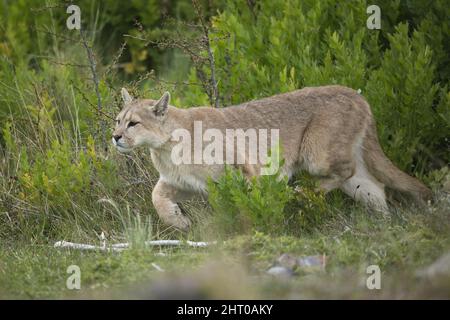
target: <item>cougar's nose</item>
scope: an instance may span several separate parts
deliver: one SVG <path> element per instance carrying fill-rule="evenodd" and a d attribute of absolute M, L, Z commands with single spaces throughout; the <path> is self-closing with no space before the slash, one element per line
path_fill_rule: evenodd
<path fill-rule="evenodd" d="M 121 135 L 114 135 L 113 137 L 116 142 L 119 140 L 121 140 L 119 139 L 123 136 Z"/>

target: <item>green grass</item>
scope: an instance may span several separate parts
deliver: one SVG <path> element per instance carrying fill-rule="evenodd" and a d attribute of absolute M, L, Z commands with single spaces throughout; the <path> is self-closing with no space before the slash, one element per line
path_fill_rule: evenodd
<path fill-rule="evenodd" d="M 0 253 L 1 265 L 0 285 L 2 298 L 75 298 L 97 293 L 106 290 L 117 290 L 135 282 L 155 277 L 159 272 L 150 265 L 156 263 L 166 270 L 171 270 L 171 258 L 161 257 L 149 251 L 133 251 L 118 253 L 90 252 L 83 252 L 75 250 L 63 250 L 53 249 L 50 245 L 32 246 L 23 244 L 13 247 L 2 247 Z M 71 275 L 65 272 L 70 265 L 79 265 L 81 272 L 81 290 L 67 290 L 66 285 L 66 279 Z M 192 265 L 200 261 L 205 254 L 201 252 L 195 253 L 191 252 L 188 256 L 182 253 L 175 254 L 177 262 L 176 267 L 182 269 L 188 265 Z"/>
<path fill-rule="evenodd" d="M 149 48 L 146 64 L 139 59 L 145 47 L 143 42 L 126 39 L 121 34 L 141 35 L 124 17 L 134 17 L 143 3 L 135 1 L 129 6 L 120 5 L 104 12 L 91 1 L 80 1 L 87 30 L 94 31 L 88 37 L 95 53 L 103 113 L 97 114 L 97 95 L 93 83 L 86 51 L 77 33 L 68 33 L 64 25 L 65 11 L 55 8 L 36 13 L 24 2 L 10 1 L 1 7 L 10 10 L 3 18 L 0 32 L 0 298 L 142 298 L 175 297 L 250 298 L 450 298 L 450 278 L 426 279 L 417 277 L 417 272 L 450 251 L 450 220 L 448 152 L 446 153 L 449 101 L 447 74 L 443 35 L 447 25 L 435 14 L 418 15 L 424 8 L 415 5 L 391 10 L 398 17 L 415 16 L 411 31 L 398 19 L 376 39 L 365 33 L 365 2 L 349 4 L 336 11 L 332 1 L 325 7 L 313 6 L 308 13 L 298 10 L 277 20 L 268 19 L 273 13 L 271 1 L 257 10 L 258 19 L 234 6 L 224 8 L 224 14 L 215 18 L 215 29 L 236 39 L 234 46 L 226 37 L 213 44 L 223 103 L 240 102 L 305 86 L 336 83 L 355 84 L 370 101 L 378 124 L 381 144 L 395 163 L 433 188 L 437 201 L 426 209 L 405 208 L 395 210 L 389 217 L 373 214 L 336 191 L 326 196 L 309 192 L 294 195 L 287 205 L 284 198 L 290 188 L 270 180 L 230 195 L 241 201 L 224 201 L 236 183 L 224 184 L 210 205 L 200 199 L 182 204 L 195 223 L 189 235 L 182 235 L 159 222 L 151 200 L 151 192 L 158 176 L 151 163 L 148 150 L 141 150 L 125 157 L 103 144 L 111 135 L 115 117 L 122 107 L 119 88 L 125 86 L 135 97 L 156 98 L 169 89 L 175 106 L 203 105 L 207 100 L 189 58 L 177 51 Z M 264 273 L 283 252 L 298 256 L 326 254 L 327 265 L 324 273 L 299 274 L 288 280 L 274 279 Z M 88 252 L 56 249 L 52 245 L 59 240 L 97 244 L 102 232 L 110 243 L 130 241 L 134 249 L 120 253 Z M 143 242 L 150 239 L 219 240 L 212 248 L 144 248 Z M 280 32 L 292 21 L 300 21 L 295 31 L 272 37 L 269 50 L 259 50 L 260 43 L 247 36 L 249 30 L 265 39 L 266 30 Z M 382 272 L 382 289 L 370 291 L 365 286 L 367 265 L 379 265 Z M 81 291 L 66 289 L 67 268 L 77 264 L 81 270 Z M 162 17 L 155 22 L 150 14 L 144 17 L 145 29 L 175 33 Z M 179 1 L 187 12 L 179 15 L 196 18 L 188 0 Z M 319 25 L 328 30 L 337 30 L 338 37 L 328 32 L 310 33 L 310 28 Z M 444 1 L 437 1 L 430 9 L 445 16 Z M 153 68 L 162 83 L 144 75 Z M 123 65 L 131 66 L 135 74 L 123 73 Z M 117 46 L 125 40 L 129 41 L 124 53 Z M 29 32 L 33 24 L 46 32 Z M 191 82 L 192 86 L 176 85 L 174 81 Z M 236 217 L 243 215 L 242 224 L 230 214 L 232 208 Z M 166 272 L 158 272 L 151 263 L 161 266 Z M 104 137 L 99 132 L 102 124 L 106 125 Z M 353 57 L 356 64 L 347 64 L 348 57 Z M 318 23 L 324 16 L 327 24 Z M 358 44 L 363 34 L 366 40 Z"/>
<path fill-rule="evenodd" d="M 191 297 L 234 298 L 450 298 L 450 277 L 438 280 L 417 278 L 416 273 L 450 250 L 450 212 L 448 208 L 448 198 L 444 198 L 423 212 L 398 211 L 390 217 L 370 215 L 358 206 L 351 206 L 351 211 L 339 217 L 334 217 L 320 227 L 301 236 L 272 236 L 258 232 L 229 238 L 208 249 L 182 248 L 139 248 L 119 253 L 91 252 L 53 248 L 51 243 L 31 244 L 26 242 L 4 243 L 0 246 L 0 298 L 145 298 L 164 297 L 168 293 L 177 296 L 187 285 Z M 299 256 L 324 254 L 328 257 L 325 273 L 300 274 L 289 280 L 277 280 L 264 273 L 283 252 Z M 366 266 L 376 264 L 380 267 L 382 274 L 382 290 L 368 290 L 365 286 Z M 66 289 L 67 267 L 74 264 L 81 268 L 81 290 L 70 290 Z M 203 231 L 198 230 L 186 237 L 200 239 Z M 160 273 L 151 264 L 155 263 L 167 272 Z M 92 238 L 90 243 L 99 243 Z M 197 225 L 196 229 L 205 228 Z"/>

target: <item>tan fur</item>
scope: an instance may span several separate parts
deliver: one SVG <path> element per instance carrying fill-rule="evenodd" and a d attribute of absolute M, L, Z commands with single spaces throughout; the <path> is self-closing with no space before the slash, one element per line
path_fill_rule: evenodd
<path fill-rule="evenodd" d="M 150 146 L 153 163 L 160 174 L 160 178 L 152 194 L 154 206 L 162 220 L 168 224 L 186 231 L 190 224 L 188 219 L 182 214 L 177 203 L 195 193 L 206 193 L 206 181 L 209 176 L 216 180 L 223 172 L 224 165 L 189 164 L 173 165 L 170 156 L 175 142 L 171 140 L 171 134 L 175 129 L 184 128 L 192 133 L 194 121 L 202 121 L 203 129 L 216 128 L 223 132 L 227 129 L 279 129 L 284 165 L 280 172 L 290 177 L 300 170 L 305 170 L 319 178 L 321 188 L 326 192 L 339 188 L 352 197 L 365 203 L 378 210 L 388 212 L 384 189 L 384 185 L 411 195 L 418 201 L 429 199 L 431 195 L 430 190 L 416 179 L 407 175 L 394 166 L 384 154 L 377 138 L 375 123 L 369 105 L 363 97 L 352 89 L 340 86 L 325 86 L 308 88 L 224 108 L 201 107 L 180 109 L 168 105 L 170 96 L 167 92 L 159 101 L 148 99 L 133 101 L 124 88 L 122 94 L 126 104 L 116 119 L 121 120 L 116 126 L 114 136 L 121 137 L 117 144 L 119 151 L 126 152 L 140 145 Z M 259 174 L 260 164 L 235 165 L 242 168 L 244 173 L 250 176 Z M 140 122 L 135 126 L 127 128 L 129 121 Z"/>

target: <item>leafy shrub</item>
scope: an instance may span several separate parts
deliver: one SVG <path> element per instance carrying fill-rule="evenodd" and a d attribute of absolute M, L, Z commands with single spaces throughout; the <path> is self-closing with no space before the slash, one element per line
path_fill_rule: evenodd
<path fill-rule="evenodd" d="M 64 139 L 60 140 L 56 139 L 52 140 L 50 148 L 41 153 L 30 154 L 24 146 L 17 148 L 9 127 L 7 125 L 3 131 L 9 153 L 16 152 L 10 155 L 11 159 L 17 159 L 16 174 L 19 185 L 19 199 L 36 205 L 63 208 L 70 208 L 73 203 L 81 203 L 90 198 L 91 191 L 94 187 L 94 180 L 99 179 L 105 183 L 110 182 L 110 187 L 114 187 L 114 183 L 111 179 L 111 173 L 115 170 L 113 162 L 100 159 L 96 153 L 93 137 L 88 137 L 85 150 L 76 150 L 69 140 Z"/>
<path fill-rule="evenodd" d="M 450 162 L 449 154 L 446 149 L 450 133 L 449 118 L 450 106 L 448 84 L 450 76 L 448 54 L 450 22 L 441 17 L 450 11 L 444 1 L 437 1 L 425 6 L 417 2 L 380 1 L 382 30 L 368 30 L 366 26 L 368 4 L 364 1 L 300 1 L 292 0 L 260 1 L 254 5 L 241 0 L 234 0 L 213 19 L 214 30 L 220 40 L 213 42 L 222 104 L 229 105 L 309 86 L 340 84 L 361 90 L 372 106 L 378 126 L 382 146 L 395 163 L 403 169 L 421 175 L 428 170 L 445 165 Z"/>
<path fill-rule="evenodd" d="M 4 158 L 0 164 L 0 211 L 9 213 L 0 217 L 14 224 L 25 212 L 26 221 L 35 222 L 29 217 L 88 217 L 86 221 L 104 217 L 95 202 L 100 198 L 109 197 L 119 202 L 135 195 L 133 203 L 144 211 L 151 207 L 148 189 L 156 179 L 154 173 L 145 173 L 124 157 L 118 158 L 99 138 L 98 124 L 115 115 L 120 100 L 117 88 L 131 85 L 137 97 L 163 89 L 141 74 L 152 68 L 170 84 L 180 80 L 199 84 L 198 74 L 185 57 L 180 59 L 180 51 L 145 45 L 145 41 L 121 35 L 143 36 L 150 40 L 160 40 L 168 36 L 190 37 L 201 31 L 192 24 L 183 25 L 190 32 L 178 34 L 177 25 L 197 18 L 190 0 L 166 2 L 136 0 L 117 4 L 98 1 L 80 0 L 83 28 L 93 31 L 87 37 L 96 55 L 100 94 L 106 117 L 96 113 L 96 99 L 85 49 L 79 42 L 79 33 L 65 29 L 66 3 L 60 1 L 42 10 L 30 10 L 44 7 L 41 1 L 7 0 L 0 3 L 0 153 Z M 425 4 L 418 1 L 378 0 L 382 15 L 382 30 L 366 29 L 367 1 L 264 0 L 260 1 L 231 0 L 210 2 L 200 1 L 206 18 L 212 21 L 211 36 L 221 103 L 225 106 L 309 86 L 340 84 L 361 90 L 373 108 L 383 148 L 396 165 L 416 175 L 429 176 L 428 184 L 445 185 L 445 167 L 449 164 L 450 108 L 449 8 L 447 0 L 438 0 Z M 308 230 L 318 225 L 333 212 L 325 204 L 323 195 L 315 192 L 310 180 L 302 176 L 299 180 L 301 191 L 296 193 L 283 181 L 268 176 L 248 181 L 238 174 L 228 172 L 222 180 L 211 186 L 210 202 L 229 233 L 254 229 L 278 233 Z M 209 100 L 202 85 L 174 85 L 173 103 L 177 106 L 206 105 Z M 136 188 L 119 199 L 116 190 L 118 179 L 126 180 Z M 126 39 L 127 45 L 120 56 L 117 51 Z M 107 226 L 114 218 L 108 215 L 102 223 Z M 196 53 L 203 59 L 209 54 L 205 51 Z M 110 61 L 116 62 L 115 66 L 105 66 Z M 179 20 L 174 23 L 165 15 Z M 113 128 L 112 120 L 106 128 Z"/>
<path fill-rule="evenodd" d="M 235 170 L 227 168 L 225 174 L 221 177 L 217 183 L 210 181 L 208 185 L 209 197 L 209 201 L 215 212 L 215 217 L 219 226 L 227 233 L 235 233 L 246 232 L 252 229 L 259 230 L 268 233 L 279 233 L 283 231 L 285 222 L 284 209 L 289 201 L 293 198 L 293 190 L 288 186 L 286 178 L 280 178 L 279 174 L 273 175 L 265 175 L 258 178 L 254 177 L 248 181 L 240 170 Z"/>
<path fill-rule="evenodd" d="M 448 12 L 442 1 L 438 1 L 426 8 L 418 3 L 406 3 L 383 1 L 379 3 L 382 14 L 382 30 L 367 30 L 367 2 L 317 1 L 261 1 L 254 5 L 235 0 L 213 19 L 214 29 L 220 40 L 212 42 L 220 81 L 219 88 L 223 105 L 234 104 L 308 86 L 338 84 L 360 89 L 371 105 L 378 127 L 381 144 L 390 158 L 402 169 L 422 176 L 432 168 L 445 166 L 450 160 L 447 146 L 450 133 L 449 117 L 450 107 L 448 87 L 448 59 L 443 52 L 448 45 L 444 40 L 446 33 L 448 38 L 449 23 L 438 20 L 443 10 Z M 273 226 L 279 226 L 282 220 L 285 224 L 284 230 L 292 233 L 293 229 L 312 230 L 331 217 L 336 210 L 328 205 L 324 195 L 316 190 L 313 179 L 302 173 L 299 178 L 295 200 L 283 205 L 284 216 L 280 215 L 279 207 Z M 249 205 L 249 186 L 241 176 L 234 175 L 219 183 L 211 199 L 215 211 L 231 214 L 227 218 L 238 226 L 265 224 L 246 211 L 261 210 L 256 206 Z M 269 203 L 269 198 L 274 195 L 263 194 L 261 203 Z M 221 200 L 223 207 L 218 206 Z"/>
<path fill-rule="evenodd" d="M 292 226 L 302 232 L 314 230 L 321 226 L 332 214 L 333 210 L 332 206 L 328 205 L 324 193 L 318 190 L 318 187 L 315 179 L 305 172 L 301 172 L 295 179 L 295 198 L 288 211 L 291 212 Z"/>
<path fill-rule="evenodd" d="M 378 131 L 384 148 L 389 157 L 404 170 L 415 171 L 421 175 L 427 167 L 427 163 L 434 158 L 444 159 L 449 154 L 441 147 L 445 144 L 445 140 L 450 134 L 450 128 L 445 117 L 450 107 L 449 101 L 444 98 L 447 88 L 440 88 L 439 84 L 435 82 L 435 71 L 436 66 L 433 62 L 433 53 L 425 42 L 424 33 L 415 30 L 412 37 L 408 37 L 408 24 L 400 24 L 396 29 L 395 33 L 389 36 L 390 48 L 384 53 L 380 68 L 372 72 L 366 86 L 365 93 L 371 105 L 378 123 Z"/>

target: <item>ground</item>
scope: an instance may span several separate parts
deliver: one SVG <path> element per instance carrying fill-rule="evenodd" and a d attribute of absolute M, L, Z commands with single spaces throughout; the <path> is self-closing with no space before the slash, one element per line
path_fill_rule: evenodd
<path fill-rule="evenodd" d="M 165 298 L 169 297 L 226 298 L 348 298 L 352 299 L 359 298 L 450 298 L 450 275 L 448 264 L 447 271 L 435 276 L 427 275 L 427 268 L 438 259 L 450 251 L 450 215 L 448 197 L 442 197 L 439 201 L 423 211 L 400 211 L 389 216 L 371 215 L 355 205 L 349 212 L 334 218 L 315 230 L 310 231 L 301 236 L 272 236 L 255 231 L 245 235 L 235 236 L 220 240 L 208 248 L 192 248 L 185 246 L 178 248 L 136 248 L 118 253 L 113 253 L 53 248 L 53 242 L 35 244 L 31 242 L 12 243 L 4 242 L 0 245 L 0 298 Z M 325 271 L 298 268 L 292 277 L 275 277 L 265 273 L 284 252 L 295 256 L 326 255 Z M 81 272 L 81 290 L 70 290 L 66 288 L 67 268 L 71 265 L 79 265 Z M 366 286 L 367 278 L 371 275 L 366 272 L 369 265 L 379 265 L 381 272 L 381 289 L 369 290 Z M 178 237 L 185 238 L 193 237 L 199 240 L 200 236 L 192 234 Z M 163 268 L 164 272 L 159 271 L 151 263 Z M 203 241 L 210 237 L 205 235 Z"/>

